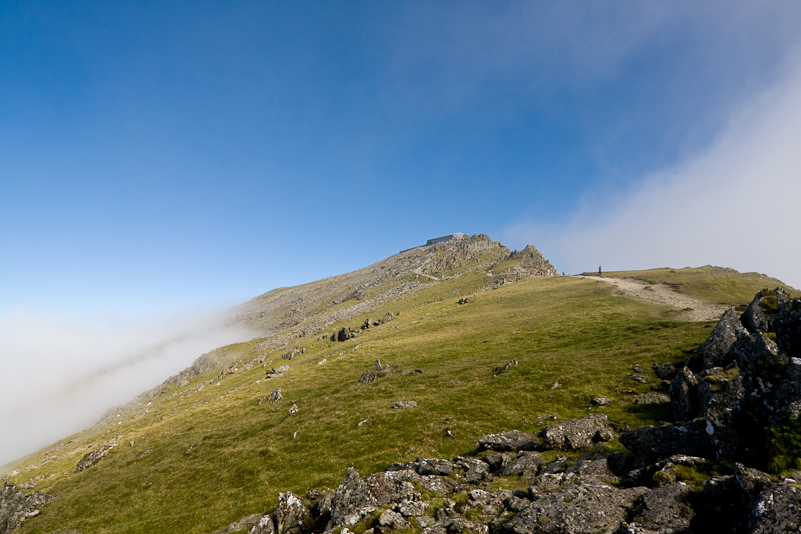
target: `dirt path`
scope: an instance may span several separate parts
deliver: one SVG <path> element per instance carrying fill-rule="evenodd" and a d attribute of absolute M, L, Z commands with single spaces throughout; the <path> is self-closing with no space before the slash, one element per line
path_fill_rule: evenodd
<path fill-rule="evenodd" d="M 412 273 L 416 274 L 423 277 L 430 279 L 434 281 L 440 281 L 440 279 L 430 275 L 423 273 L 420 268 L 412 270 Z"/>
<path fill-rule="evenodd" d="M 662 284 L 650 284 L 637 280 L 595 276 L 581 276 L 581 278 L 600 281 L 615 285 L 625 294 L 634 298 L 650 302 L 667 305 L 679 309 L 688 310 L 677 316 L 679 320 L 690 322 L 711 321 L 718 320 L 728 307 L 724 305 L 714 303 L 676 292 L 669 286 Z"/>

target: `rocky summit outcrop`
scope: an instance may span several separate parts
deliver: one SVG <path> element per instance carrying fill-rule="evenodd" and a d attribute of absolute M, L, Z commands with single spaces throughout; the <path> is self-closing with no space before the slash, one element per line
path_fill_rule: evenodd
<path fill-rule="evenodd" d="M 668 427 L 644 428 L 622 435 L 620 441 L 639 455 L 655 460 L 679 453 L 728 459 L 775 470 L 792 467 L 793 459 L 801 457 L 801 447 L 793 437 L 801 427 L 801 359 L 798 352 L 801 335 L 801 300 L 789 298 L 782 289 L 759 292 L 740 318 L 731 309 L 725 313 L 709 337 L 699 348 L 699 357 L 692 359 L 677 373 L 670 386 L 671 402 L 677 423 Z"/>
<path fill-rule="evenodd" d="M 13 483 L 6 481 L 0 491 L 0 534 L 4 534 L 9 533 L 20 528 L 23 521 L 39 514 L 42 507 L 54 497 L 37 491 L 27 494 Z"/>

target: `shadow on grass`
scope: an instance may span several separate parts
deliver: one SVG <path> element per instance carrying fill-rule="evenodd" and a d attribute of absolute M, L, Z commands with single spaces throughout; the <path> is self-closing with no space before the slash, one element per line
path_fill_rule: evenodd
<path fill-rule="evenodd" d="M 651 404 L 631 404 L 624 407 L 624 411 L 629 414 L 638 416 L 639 418 L 653 421 L 654 425 L 662 421 L 673 421 L 672 410 L 670 402 L 665 403 Z"/>

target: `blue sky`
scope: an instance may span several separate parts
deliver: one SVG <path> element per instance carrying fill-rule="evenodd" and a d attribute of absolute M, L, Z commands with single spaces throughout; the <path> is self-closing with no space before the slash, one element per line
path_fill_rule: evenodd
<path fill-rule="evenodd" d="M 2 2 L 0 18 L 0 312 L 21 308 L 84 312 L 119 308 L 142 314 L 244 300 L 277 286 L 296 284 L 358 268 L 437 235 L 455 231 L 484 232 L 517 248 L 531 241 L 569 273 L 593 268 L 605 258 L 566 256 L 544 235 L 541 244 L 512 231 L 521 225 L 568 224 L 589 199 L 604 207 L 605 199 L 635 187 L 648 176 L 707 149 L 735 112 L 780 79 L 797 44 L 801 7 L 796 3 L 696 3 L 408 2 Z"/>
<path fill-rule="evenodd" d="M 20 376 L 33 364 L 53 379 L 39 378 L 39 391 L 58 381 L 66 371 L 99 368 L 131 357 L 133 348 L 168 337 L 166 323 L 187 325 L 187 315 L 237 304 L 269 290 L 354 270 L 437 236 L 454 232 L 485 233 L 515 249 L 533 243 L 564 272 L 714 264 L 770 274 L 801 288 L 801 242 L 796 213 L 801 194 L 801 3 L 788 1 L 742 2 L 469 2 L 248 2 L 166 1 L 47 2 L 0 1 L 0 372 Z M 191 362 L 202 348 L 196 347 L 129 383 L 131 390 L 83 399 L 102 413 L 109 402 L 121 402 Z M 3 406 L 19 395 L 35 396 L 34 385 L 20 379 L 16 389 L 4 386 Z M 31 419 L 15 436 L 45 425 Z M 133 332 L 138 342 L 122 346 Z"/>

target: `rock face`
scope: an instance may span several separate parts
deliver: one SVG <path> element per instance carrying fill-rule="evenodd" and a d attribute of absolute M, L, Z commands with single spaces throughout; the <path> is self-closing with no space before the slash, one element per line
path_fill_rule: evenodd
<path fill-rule="evenodd" d="M 251 529 L 249 534 L 274 534 L 275 528 L 273 520 L 270 514 L 265 514 Z"/>
<path fill-rule="evenodd" d="M 608 441 L 615 438 L 615 434 L 609 426 L 607 416 L 602 414 L 591 414 L 583 418 L 565 422 L 547 427 L 543 434 L 543 448 L 547 450 L 558 450 L 571 451 L 585 448 L 602 441 Z"/>
<path fill-rule="evenodd" d="M 113 442 L 107 442 L 99 445 L 94 449 L 86 453 L 78 463 L 74 473 L 78 473 L 95 465 L 106 456 L 113 447 L 117 444 Z"/>
<path fill-rule="evenodd" d="M 640 468 L 668 458 L 673 455 L 680 454 L 705 457 L 714 456 L 714 447 L 706 431 L 706 425 L 700 421 L 695 421 L 682 425 L 669 425 L 654 427 L 643 427 L 633 431 L 625 432 L 619 437 L 620 442 L 636 456 L 635 467 Z"/>
<path fill-rule="evenodd" d="M 743 326 L 738 318 L 734 308 L 732 307 L 725 312 L 717 325 L 709 337 L 700 347 L 703 360 L 703 367 L 706 369 L 725 365 L 732 346 L 736 341 L 736 331 Z"/>
<path fill-rule="evenodd" d="M 268 403 L 274 403 L 282 399 L 283 399 L 282 391 L 281 387 L 278 387 L 272 391 L 267 400 Z"/>
<path fill-rule="evenodd" d="M 353 526 L 368 514 L 375 510 L 377 502 L 371 493 L 369 487 L 354 469 L 350 468 L 347 475 L 339 485 L 333 498 L 330 516 L 334 525 L 346 525 Z"/>
<path fill-rule="evenodd" d="M 798 350 L 801 331 L 801 301 L 789 298 L 781 289 L 759 292 L 739 320 L 732 309 L 726 312 L 705 343 L 700 346 L 701 360 L 692 362 L 674 377 L 670 390 L 674 415 L 677 420 L 703 419 L 703 430 L 717 457 L 747 462 L 754 458 L 775 458 L 783 452 L 774 439 L 772 429 L 794 424 L 801 410 L 801 360 L 793 355 Z M 801 451 L 790 447 L 789 456 L 798 457 Z"/>
<path fill-rule="evenodd" d="M 337 341 L 342 342 L 357 336 L 359 333 L 359 329 L 355 329 L 351 327 L 342 327 L 342 328 L 334 332 L 331 337 L 331 341 Z"/>
<path fill-rule="evenodd" d="M 378 379 L 386 377 L 398 371 L 398 367 L 394 365 L 388 364 L 384 366 L 378 360 L 374 365 L 374 369 L 369 369 L 364 372 L 357 383 L 362 384 L 367 384 L 373 382 Z"/>
<path fill-rule="evenodd" d="M 535 496 L 531 503 L 504 525 L 504 531 L 511 534 L 592 534 L 600 532 L 616 532 L 639 496 L 648 491 L 645 487 L 620 490 L 606 484 L 582 484 L 549 494 Z"/>
<path fill-rule="evenodd" d="M 304 525 L 308 518 L 309 513 L 306 507 L 298 496 L 290 492 L 279 494 L 278 505 L 274 513 L 274 523 L 277 534 L 298 533 L 303 531 Z"/>
<path fill-rule="evenodd" d="M 689 500 L 692 492 L 688 485 L 681 483 L 672 483 L 645 493 L 638 499 L 633 510 L 631 523 L 640 529 L 657 532 L 686 532 L 689 528 L 695 513 L 691 508 Z"/>
<path fill-rule="evenodd" d="M 11 532 L 20 528 L 23 521 L 39 514 L 42 507 L 54 497 L 35 491 L 31 494 L 27 494 L 12 483 L 7 481 L 0 490 L 0 534 L 5 534 Z"/>
<path fill-rule="evenodd" d="M 513 430 L 497 434 L 492 434 L 481 437 L 478 442 L 478 446 L 479 450 L 507 451 L 514 450 L 536 450 L 540 448 L 539 441 L 535 436 L 517 430 Z"/>

